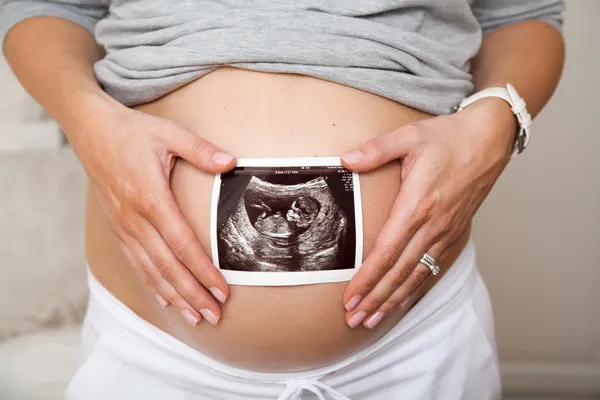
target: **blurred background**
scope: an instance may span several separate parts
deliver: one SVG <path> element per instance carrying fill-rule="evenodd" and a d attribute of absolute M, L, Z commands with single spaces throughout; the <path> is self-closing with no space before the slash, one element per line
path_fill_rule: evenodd
<path fill-rule="evenodd" d="M 533 395 L 541 395 L 545 399 L 600 399 L 600 123 L 600 0 L 568 0 L 564 31 L 567 45 L 566 69 L 559 87 L 552 100 L 534 122 L 532 142 L 526 153 L 512 161 L 477 215 L 474 239 L 477 246 L 479 266 L 491 293 L 496 316 L 496 325 L 504 387 L 507 399 L 529 399 Z"/>
<path fill-rule="evenodd" d="M 600 109 L 600 0 L 568 0 L 566 18 L 567 64 L 561 83 L 553 99 L 534 123 L 534 135 L 528 151 L 510 164 L 476 217 L 475 239 L 480 267 L 491 293 L 495 310 L 505 400 L 583 400 L 600 399 L 600 155 L 600 128 L 597 122 Z M 85 308 L 86 294 L 82 231 L 84 206 L 85 173 L 63 139 L 58 128 L 20 87 L 10 72 L 4 60 L 0 59 L 0 399 L 23 400 L 60 399 L 67 381 L 76 368 L 78 331 Z"/>

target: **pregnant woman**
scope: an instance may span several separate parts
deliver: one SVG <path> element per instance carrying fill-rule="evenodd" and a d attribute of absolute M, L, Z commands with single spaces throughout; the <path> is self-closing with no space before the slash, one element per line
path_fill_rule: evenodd
<path fill-rule="evenodd" d="M 497 399 L 501 395 L 489 296 L 475 265 L 473 244 L 469 241 L 472 217 L 514 153 L 523 151 L 531 120 L 549 99 L 558 81 L 563 63 L 563 44 L 560 32 L 563 1 L 545 0 L 224 0 L 220 1 L 108 0 L 3 0 L 0 12 L 0 34 L 7 60 L 24 86 L 62 127 L 89 176 L 86 223 L 86 256 L 89 267 L 90 303 L 83 331 L 84 358 L 68 389 L 67 399 Z M 345 167 L 360 173 L 363 214 L 363 264 L 350 282 L 278 287 L 229 285 L 211 262 L 209 230 L 210 202 L 214 174 L 233 169 L 237 158 L 341 156 Z M 280 222 L 263 220 L 263 230 L 285 231 Z"/>

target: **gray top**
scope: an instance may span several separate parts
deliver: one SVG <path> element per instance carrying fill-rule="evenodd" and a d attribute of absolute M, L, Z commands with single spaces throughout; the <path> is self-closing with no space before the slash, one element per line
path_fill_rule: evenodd
<path fill-rule="evenodd" d="M 126 105 L 136 105 L 156 99 L 220 66 L 232 66 L 260 71 L 304 74 L 340 83 L 382 96 L 433 114 L 445 114 L 473 90 L 469 61 L 478 51 L 483 34 L 505 25 L 522 20 L 543 20 L 561 29 L 564 0 L 217 0 L 54 0 L 0 0 L 0 43 L 12 25 L 26 18 L 41 15 L 62 17 L 79 24 L 95 34 L 96 39 L 106 50 L 106 57 L 95 64 L 97 78 L 108 94 Z"/>

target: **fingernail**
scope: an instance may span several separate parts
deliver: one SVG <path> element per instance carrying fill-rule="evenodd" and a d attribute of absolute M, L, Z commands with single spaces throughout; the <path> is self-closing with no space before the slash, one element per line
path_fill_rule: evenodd
<path fill-rule="evenodd" d="M 218 164 L 225 165 L 229 163 L 233 158 L 234 157 L 229 154 L 221 151 L 217 152 L 213 155 L 213 161 Z"/>
<path fill-rule="evenodd" d="M 181 313 L 186 321 L 191 325 L 194 327 L 200 322 L 189 310 L 183 309 L 185 310 L 181 310 Z"/>
<path fill-rule="evenodd" d="M 364 155 L 361 151 L 355 150 L 348 153 L 341 157 L 347 164 L 351 165 L 356 164 L 360 162 L 364 159 Z"/>
<path fill-rule="evenodd" d="M 357 326 L 363 321 L 366 316 L 366 312 L 362 311 L 359 312 L 352 316 L 348 323 L 351 328 L 355 328 Z"/>
<path fill-rule="evenodd" d="M 408 304 L 412 298 L 412 296 L 409 296 L 403 300 L 400 304 L 400 306 L 402 309 L 406 308 Z"/>
<path fill-rule="evenodd" d="M 219 319 L 211 310 L 207 309 L 201 309 L 200 312 L 202 315 L 210 324 L 215 325 L 218 323 Z"/>
<path fill-rule="evenodd" d="M 347 311 L 351 311 L 356 308 L 362 298 L 363 297 L 359 295 L 355 295 L 346 303 L 345 308 Z"/>
<path fill-rule="evenodd" d="M 225 303 L 226 299 L 226 297 L 223 293 L 222 291 L 215 287 L 213 287 L 209 289 L 213 296 L 222 303 Z"/>
<path fill-rule="evenodd" d="M 372 329 L 383 319 L 385 313 L 379 312 L 374 313 L 368 320 L 367 318 L 366 324 L 367 328 Z"/>
<path fill-rule="evenodd" d="M 158 302 L 161 306 L 163 308 L 165 308 L 169 306 L 170 304 L 164 297 L 159 294 L 155 294 L 156 298 Z"/>

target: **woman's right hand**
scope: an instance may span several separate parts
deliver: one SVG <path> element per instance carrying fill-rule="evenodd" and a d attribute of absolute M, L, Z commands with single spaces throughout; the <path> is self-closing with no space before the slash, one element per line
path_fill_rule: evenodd
<path fill-rule="evenodd" d="M 111 105 L 108 111 L 101 107 L 93 126 L 76 127 L 77 132 L 67 132 L 73 147 L 83 164 L 92 182 L 91 187 L 103 208 L 130 264 L 137 269 L 156 293 L 157 299 L 163 307 L 172 305 L 179 309 L 187 322 L 194 326 L 203 318 L 215 326 L 221 316 L 221 310 L 216 300 L 224 303 L 229 294 L 228 284 L 203 250 L 195 234 L 179 210 L 170 188 L 170 175 L 178 156 L 205 172 L 216 173 L 227 171 L 235 165 L 235 159 L 210 143 L 167 120 L 118 105 Z"/>

